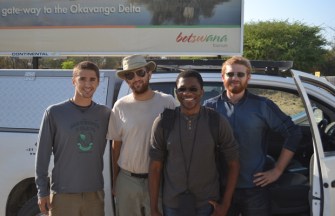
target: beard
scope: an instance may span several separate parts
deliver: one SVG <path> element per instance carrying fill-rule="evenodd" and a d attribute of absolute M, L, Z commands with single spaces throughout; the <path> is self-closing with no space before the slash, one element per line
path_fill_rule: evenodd
<path fill-rule="evenodd" d="M 132 90 L 134 94 L 142 94 L 146 92 L 147 90 L 148 92 L 149 86 L 149 82 L 143 82 L 143 84 L 142 85 L 138 85 L 134 84 L 129 87 L 132 89 Z"/>
<path fill-rule="evenodd" d="M 239 85 L 233 85 L 235 84 L 231 81 L 227 83 L 225 83 L 225 88 L 230 92 L 236 94 L 238 94 L 242 92 L 247 88 L 247 83 L 248 85 L 247 81 L 243 82 L 239 82 Z"/>

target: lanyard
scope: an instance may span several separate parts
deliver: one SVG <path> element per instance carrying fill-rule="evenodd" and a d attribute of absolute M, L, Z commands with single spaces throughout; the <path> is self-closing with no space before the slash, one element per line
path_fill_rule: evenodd
<path fill-rule="evenodd" d="M 193 156 L 193 152 L 195 144 L 195 142 L 197 134 L 197 129 L 200 116 L 200 110 L 197 117 L 193 137 L 191 151 L 189 162 L 190 163 L 186 163 L 186 159 L 185 152 L 183 146 L 182 140 L 181 127 L 181 121 L 182 115 L 179 111 L 179 140 L 181 148 L 184 164 L 185 171 L 186 175 L 186 181 L 187 189 L 188 191 L 189 174 L 192 160 Z"/>

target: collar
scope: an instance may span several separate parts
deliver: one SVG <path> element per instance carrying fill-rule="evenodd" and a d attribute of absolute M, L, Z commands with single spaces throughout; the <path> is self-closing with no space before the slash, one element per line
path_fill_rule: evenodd
<path fill-rule="evenodd" d="M 224 90 L 223 93 L 222 93 L 220 98 L 225 102 L 231 103 L 229 98 L 228 98 L 226 93 L 227 91 L 228 90 Z M 249 92 L 246 88 L 245 91 L 245 92 L 242 98 L 241 97 L 241 101 L 240 99 L 237 104 L 244 102 L 250 93 Z"/>
<path fill-rule="evenodd" d="M 90 105 L 86 106 L 82 106 L 78 105 L 71 99 L 69 99 L 69 102 L 76 107 L 82 110 L 84 110 L 88 109 L 96 104 L 95 103 L 93 100 L 92 100 Z"/>

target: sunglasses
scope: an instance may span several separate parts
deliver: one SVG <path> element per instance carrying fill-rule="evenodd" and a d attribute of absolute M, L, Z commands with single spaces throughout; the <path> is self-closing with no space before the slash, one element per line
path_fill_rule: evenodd
<path fill-rule="evenodd" d="M 185 88 L 187 87 L 181 87 L 175 90 L 177 91 L 175 92 L 179 93 L 183 93 L 187 91 L 192 93 L 196 93 L 199 89 L 195 87 Z"/>
<path fill-rule="evenodd" d="M 224 74 L 226 75 L 226 76 L 230 78 L 234 77 L 235 75 L 239 78 L 242 78 L 246 76 L 246 73 L 242 72 L 228 72 Z"/>
<path fill-rule="evenodd" d="M 138 77 L 144 77 L 146 75 L 147 71 L 144 69 L 140 69 L 138 70 L 134 71 L 136 72 L 128 72 L 124 74 L 126 75 L 124 75 L 127 80 L 131 80 L 135 77 L 135 73 Z"/>

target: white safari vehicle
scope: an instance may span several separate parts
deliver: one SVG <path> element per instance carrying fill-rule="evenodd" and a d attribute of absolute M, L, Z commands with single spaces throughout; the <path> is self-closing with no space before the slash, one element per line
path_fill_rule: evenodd
<path fill-rule="evenodd" d="M 272 215 L 303 216 L 335 216 L 335 86 L 325 80 L 303 72 L 288 69 L 283 62 L 257 62 L 253 63 L 255 70 L 249 83 L 249 91 L 271 98 L 286 113 L 292 117 L 293 121 L 301 127 L 304 135 L 294 158 L 281 178 L 271 186 Z M 9 216 L 29 216 L 38 215 L 38 210 L 36 202 L 36 188 L 34 182 L 34 161 L 38 128 L 45 108 L 49 105 L 71 97 L 73 93 L 73 88 L 70 81 L 71 71 L 55 70 L 0 70 L 0 171 L 2 175 L 0 182 L 0 215 Z M 218 95 L 223 89 L 220 72 L 221 61 L 166 61 L 162 62 L 157 60 L 158 65 L 161 65 L 153 75 L 151 81 L 151 88 L 174 95 L 176 77 L 181 69 L 191 68 L 200 71 L 205 81 L 205 94 L 203 100 Z M 126 84 L 115 78 L 115 71 L 102 71 L 102 78 L 95 97 L 96 102 L 112 107 L 114 100 L 131 92 Z M 108 144 L 105 155 L 105 168 L 104 172 L 106 199 L 106 216 L 114 215 L 110 180 L 110 149 Z M 268 166 L 271 166 L 280 153 L 282 140 L 279 134 L 269 133 Z M 268 67 L 264 74 L 264 66 Z"/>
<path fill-rule="evenodd" d="M 34 181 L 34 166 L 37 136 L 44 111 L 49 105 L 60 102 L 72 97 L 74 93 L 74 88 L 71 80 L 72 74 L 72 70 L 0 70 L 0 100 L 2 101 L 0 105 L 0 170 L 2 173 L 0 180 L 0 216 L 27 216 L 38 215 L 39 211 L 37 204 L 36 192 L 36 187 Z M 111 108 L 112 106 L 116 81 L 115 71 L 106 71 L 102 70 L 100 75 L 100 84 L 95 94 L 94 99 L 97 103 L 104 104 Z M 106 198 L 106 215 L 113 215 L 111 198 L 110 163 L 110 145 L 107 145 L 104 157 L 104 175 Z"/>

